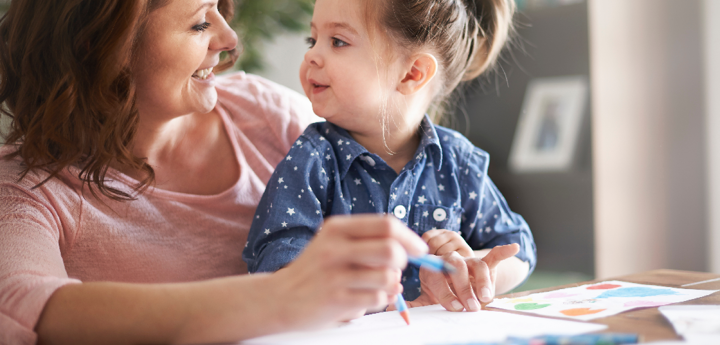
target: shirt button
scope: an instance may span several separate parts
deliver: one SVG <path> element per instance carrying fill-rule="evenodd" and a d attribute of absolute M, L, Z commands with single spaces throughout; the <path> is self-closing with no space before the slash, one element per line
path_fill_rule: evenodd
<path fill-rule="evenodd" d="M 403 220 L 406 214 L 406 209 L 403 205 L 399 205 L 395 207 L 393 212 L 396 217 Z"/>
<path fill-rule="evenodd" d="M 440 222 L 445 220 L 447 215 L 445 210 L 441 208 L 437 208 L 433 213 L 433 217 L 435 221 Z"/>

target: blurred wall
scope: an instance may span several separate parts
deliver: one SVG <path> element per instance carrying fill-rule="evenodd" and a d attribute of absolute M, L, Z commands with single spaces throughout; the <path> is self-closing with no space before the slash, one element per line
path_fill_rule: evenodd
<path fill-rule="evenodd" d="M 702 0 L 589 0 L 591 70 L 593 106 L 593 149 L 594 163 L 596 275 L 600 278 L 658 268 L 707 270 L 706 164 L 703 71 Z"/>
<path fill-rule="evenodd" d="M 525 217 L 534 235 L 538 254 L 537 271 L 578 272 L 592 276 L 594 272 L 593 199 L 593 178 L 591 148 L 591 132 L 589 128 L 589 111 L 583 114 L 586 120 L 576 145 L 576 156 L 571 170 L 560 172 L 532 173 L 515 174 L 508 169 L 508 159 L 522 108 L 528 82 L 534 79 L 574 75 L 588 76 L 590 72 L 588 17 L 587 2 L 570 5 L 532 9 L 517 14 L 517 40 L 500 63 L 497 72 L 479 80 L 468 89 L 457 113 L 454 127 L 464 134 L 477 146 L 487 151 L 491 156 L 489 175 L 506 198 L 511 209 Z"/>
<path fill-rule="evenodd" d="M 709 269 L 716 273 L 720 273 L 720 19 L 720 1 L 714 0 L 704 0 L 703 12 L 704 16 L 705 70 L 705 99 L 707 124 L 706 129 L 708 190 L 708 203 L 709 235 L 707 248 L 709 255 Z"/>

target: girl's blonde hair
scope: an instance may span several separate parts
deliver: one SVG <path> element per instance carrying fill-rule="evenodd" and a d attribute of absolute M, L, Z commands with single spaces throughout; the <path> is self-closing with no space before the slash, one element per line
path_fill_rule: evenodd
<path fill-rule="evenodd" d="M 431 119 L 436 123 L 441 120 L 443 113 L 443 106 L 460 82 L 474 79 L 493 67 L 513 30 L 512 19 L 516 8 L 514 0 L 375 0 L 372 7 L 378 28 L 396 44 L 409 51 L 420 49 L 429 49 L 435 53 L 438 63 L 439 88 L 431 106 Z"/>

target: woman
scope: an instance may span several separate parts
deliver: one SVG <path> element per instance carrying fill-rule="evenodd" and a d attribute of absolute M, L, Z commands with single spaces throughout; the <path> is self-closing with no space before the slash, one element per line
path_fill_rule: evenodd
<path fill-rule="evenodd" d="M 360 315 L 367 309 L 380 308 L 401 290 L 399 275 L 408 255 L 420 255 L 428 251 L 424 242 L 391 217 L 365 216 L 328 219 L 319 234 L 296 261 L 274 275 L 248 275 L 240 257 L 253 213 L 271 172 L 313 116 L 308 102 L 283 87 L 243 73 L 217 79 L 212 73 L 231 65 L 238 39 L 225 20 L 232 15 L 233 0 L 15 0 L 0 24 L 0 93 L 6 115 L 13 118 L 0 165 L 0 343 L 186 343 L 227 342 L 282 331 L 319 326 Z M 442 277 L 432 283 L 441 301 L 449 288 Z M 493 280 L 495 261 L 488 261 L 482 276 Z M 454 286 L 469 286 L 466 270 L 464 278 L 453 280 Z M 219 60 L 224 51 L 230 56 L 230 61 Z"/>

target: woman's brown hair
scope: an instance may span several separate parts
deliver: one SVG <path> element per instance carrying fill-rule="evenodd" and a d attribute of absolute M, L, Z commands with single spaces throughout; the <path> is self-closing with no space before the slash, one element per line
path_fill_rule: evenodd
<path fill-rule="evenodd" d="M 98 192 L 114 200 L 129 200 L 134 196 L 106 185 L 105 178 L 112 163 L 142 171 L 146 177 L 135 189 L 138 193 L 154 182 L 154 170 L 142 158 L 134 156 L 129 149 L 137 130 L 138 112 L 135 106 L 135 88 L 131 71 L 136 46 L 148 14 L 172 0 L 13 0 L 8 11 L 0 20 L 0 105 L 0 116 L 6 116 L 12 119 L 9 131 L 5 136 L 6 144 L 15 146 L 17 150 L 4 158 L 9 159 L 20 157 L 23 162 L 22 180 L 29 172 L 40 170 L 48 172 L 49 176 L 37 186 L 43 184 L 70 166 L 78 168 L 78 177 L 84 184 L 88 184 L 93 195 Z M 234 8 L 233 0 L 220 0 L 218 6 L 226 20 L 231 20 Z M 215 69 L 220 71 L 233 65 L 237 51 L 231 51 L 227 60 Z"/>
<path fill-rule="evenodd" d="M 445 102 L 461 81 L 473 80 L 494 65 L 513 29 L 512 20 L 516 8 L 514 0 L 374 0 L 376 13 L 380 32 L 386 32 L 391 40 L 410 52 L 420 48 L 430 49 L 435 52 L 439 66 L 440 86 L 434 104 L 438 106 Z M 440 108 L 434 119 L 436 123 L 443 112 Z"/>

